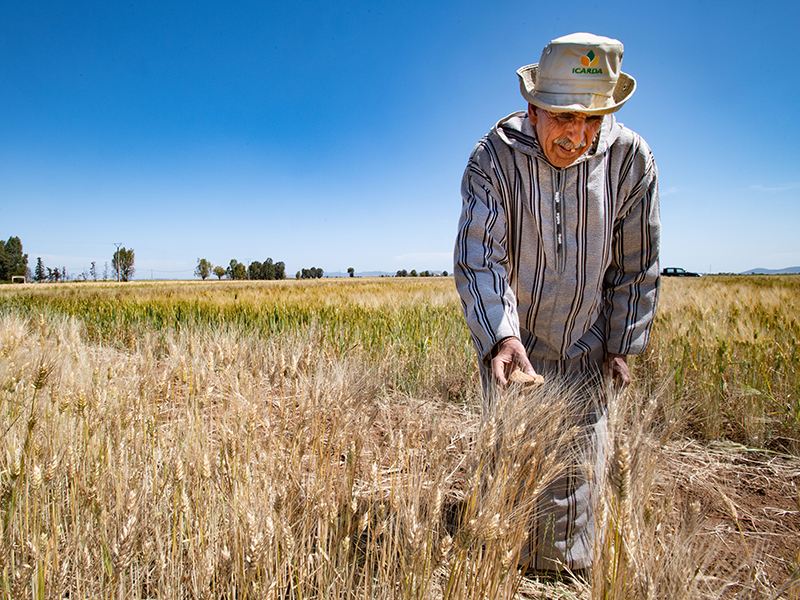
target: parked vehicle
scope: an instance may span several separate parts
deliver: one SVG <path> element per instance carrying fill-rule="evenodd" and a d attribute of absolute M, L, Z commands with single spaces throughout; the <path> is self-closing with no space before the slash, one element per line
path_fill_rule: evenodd
<path fill-rule="evenodd" d="M 662 276 L 685 277 L 700 277 L 700 274 L 693 272 L 687 271 L 682 268 L 673 267 L 669 267 L 662 270 Z"/>

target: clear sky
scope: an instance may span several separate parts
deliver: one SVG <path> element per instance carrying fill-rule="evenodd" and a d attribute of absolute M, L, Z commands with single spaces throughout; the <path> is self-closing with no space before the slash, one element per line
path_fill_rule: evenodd
<path fill-rule="evenodd" d="M 472 2 L 262 1 L 219 0 L 171 1 L 4 0 L 0 8 L 0 239 L 19 235 L 32 268 L 39 256 L 46 266 L 65 266 L 73 275 L 110 260 L 117 242 L 135 250 L 137 278 L 190 278 L 199 257 L 221 265 L 269 258 L 285 261 L 288 273 L 310 266 L 336 271 L 452 270 L 452 247 L 460 206 L 460 179 L 471 149 L 499 118 L 527 106 L 519 92 L 516 68 L 537 61 L 548 40 L 581 30 L 617 38 L 625 44 L 624 70 L 637 78 L 638 90 L 617 117 L 647 139 L 659 165 L 663 230 L 662 265 L 712 272 L 800 266 L 800 174 L 796 143 L 800 135 L 799 2 L 639 1 L 570 3 L 503 0 Z"/>

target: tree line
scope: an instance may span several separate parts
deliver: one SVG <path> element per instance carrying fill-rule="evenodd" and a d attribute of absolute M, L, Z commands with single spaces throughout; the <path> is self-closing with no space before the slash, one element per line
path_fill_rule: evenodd
<path fill-rule="evenodd" d="M 54 282 L 67 281 L 71 279 L 65 266 L 59 267 L 46 266 L 41 257 L 37 257 L 36 265 L 32 271 L 28 264 L 28 254 L 23 252 L 23 246 L 19 237 L 13 236 L 4 242 L 0 239 L 0 281 L 8 281 L 15 277 L 25 277 L 25 281 L 48 282 Z M 121 247 L 114 252 L 111 262 L 111 273 L 114 279 L 121 281 L 128 281 L 132 278 L 135 271 L 134 266 L 135 254 L 134 250 Z M 76 279 L 85 281 L 102 279 L 109 280 L 109 263 L 105 262 L 105 268 L 102 275 L 98 272 L 96 261 L 92 261 L 88 271 L 84 270 Z"/>
<path fill-rule="evenodd" d="M 267 258 L 264 262 L 254 261 L 247 265 L 232 259 L 227 267 L 215 266 L 206 259 L 198 259 L 194 274 L 204 280 L 208 279 L 213 274 L 220 278 L 225 277 L 236 280 L 281 280 L 286 278 L 285 264 L 281 261 L 274 262 L 272 258 Z"/>
<path fill-rule="evenodd" d="M 112 256 L 111 269 L 107 261 L 102 274 L 98 271 L 97 262 L 92 260 L 89 268 L 78 275 L 76 279 L 80 281 L 93 281 L 113 279 L 119 281 L 126 282 L 131 280 L 135 272 L 134 264 L 135 260 L 135 250 L 122 247 L 116 250 Z M 28 279 L 38 282 L 51 282 L 68 281 L 70 278 L 65 267 L 53 268 L 45 266 L 42 260 L 39 256 L 33 273 L 28 272 Z"/>
<path fill-rule="evenodd" d="M 13 277 L 24 276 L 27 281 L 46 282 L 67 281 L 71 278 L 65 267 L 53 267 L 45 266 L 41 257 L 37 258 L 36 265 L 33 271 L 28 267 L 28 255 L 23 252 L 23 246 L 19 237 L 13 236 L 4 242 L 0 239 L 0 281 L 9 281 Z M 215 266 L 207 259 L 198 259 L 194 275 L 205 280 L 214 275 L 220 279 L 224 277 L 236 280 L 282 280 L 287 278 L 285 263 L 281 261 L 276 262 L 271 258 L 267 258 L 264 262 L 254 261 L 246 265 L 235 259 L 231 260 L 227 267 Z M 82 272 L 76 279 L 85 281 L 102 279 L 106 280 L 113 279 L 124 282 L 130 281 L 135 273 L 135 250 L 119 246 L 112 256 L 111 263 L 106 262 L 102 274 L 98 272 L 97 261 L 92 261 L 89 269 Z M 313 279 L 323 277 L 324 272 L 322 268 L 313 267 L 297 270 L 295 279 Z M 427 270 L 419 273 L 413 269 L 409 272 L 404 269 L 397 271 L 396 277 L 429 277 L 437 275 Z M 350 278 L 355 276 L 354 267 L 348 267 L 347 272 Z M 448 276 L 447 270 L 441 276 Z"/>
<path fill-rule="evenodd" d="M 304 268 L 296 273 L 296 279 L 307 279 L 322 278 L 324 273 L 323 269 L 319 268 L 312 267 L 309 269 Z"/>
<path fill-rule="evenodd" d="M 194 274 L 204 280 L 208 278 L 213 274 L 220 279 L 224 277 L 234 280 L 282 280 L 287 278 L 285 265 L 283 261 L 274 262 L 272 258 L 267 258 L 264 262 L 254 261 L 247 265 L 233 258 L 227 267 L 215 266 L 206 258 L 198 259 Z M 295 279 L 311 279 L 323 277 L 324 272 L 322 268 L 311 267 L 302 269 L 296 272 Z M 352 278 L 354 272 L 351 267 L 348 272 Z"/>
<path fill-rule="evenodd" d="M 434 277 L 437 275 L 430 271 L 426 270 L 419 273 L 415 270 L 412 269 L 409 273 L 406 269 L 397 270 L 396 277 Z M 448 271 L 443 271 L 441 274 L 442 277 L 448 277 Z"/>

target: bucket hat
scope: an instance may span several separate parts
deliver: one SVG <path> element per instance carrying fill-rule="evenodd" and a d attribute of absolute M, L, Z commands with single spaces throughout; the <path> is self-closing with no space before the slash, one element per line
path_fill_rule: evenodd
<path fill-rule="evenodd" d="M 589 115 L 600 115 L 615 112 L 632 96 L 636 87 L 635 79 L 620 70 L 624 50 L 622 43 L 617 40 L 588 33 L 575 33 L 552 40 L 544 49 L 539 63 L 522 67 L 517 72 L 523 97 L 531 104 L 552 112 L 576 112 Z"/>

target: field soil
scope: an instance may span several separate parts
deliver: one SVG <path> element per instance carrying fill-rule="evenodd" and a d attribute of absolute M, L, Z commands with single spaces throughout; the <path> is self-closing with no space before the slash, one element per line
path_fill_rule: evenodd
<path fill-rule="evenodd" d="M 703 530 L 699 538 L 714 547 L 715 555 L 710 570 L 724 580 L 735 581 L 744 578 L 779 587 L 792 577 L 797 578 L 797 566 L 800 559 L 800 458 L 789 455 L 765 452 L 730 443 L 715 443 L 705 447 L 694 440 L 672 444 L 663 450 L 665 461 L 663 488 L 666 493 L 674 494 L 676 510 L 683 511 L 689 502 L 700 501 L 705 518 Z M 737 585 L 732 585 L 730 592 L 736 592 Z"/>

